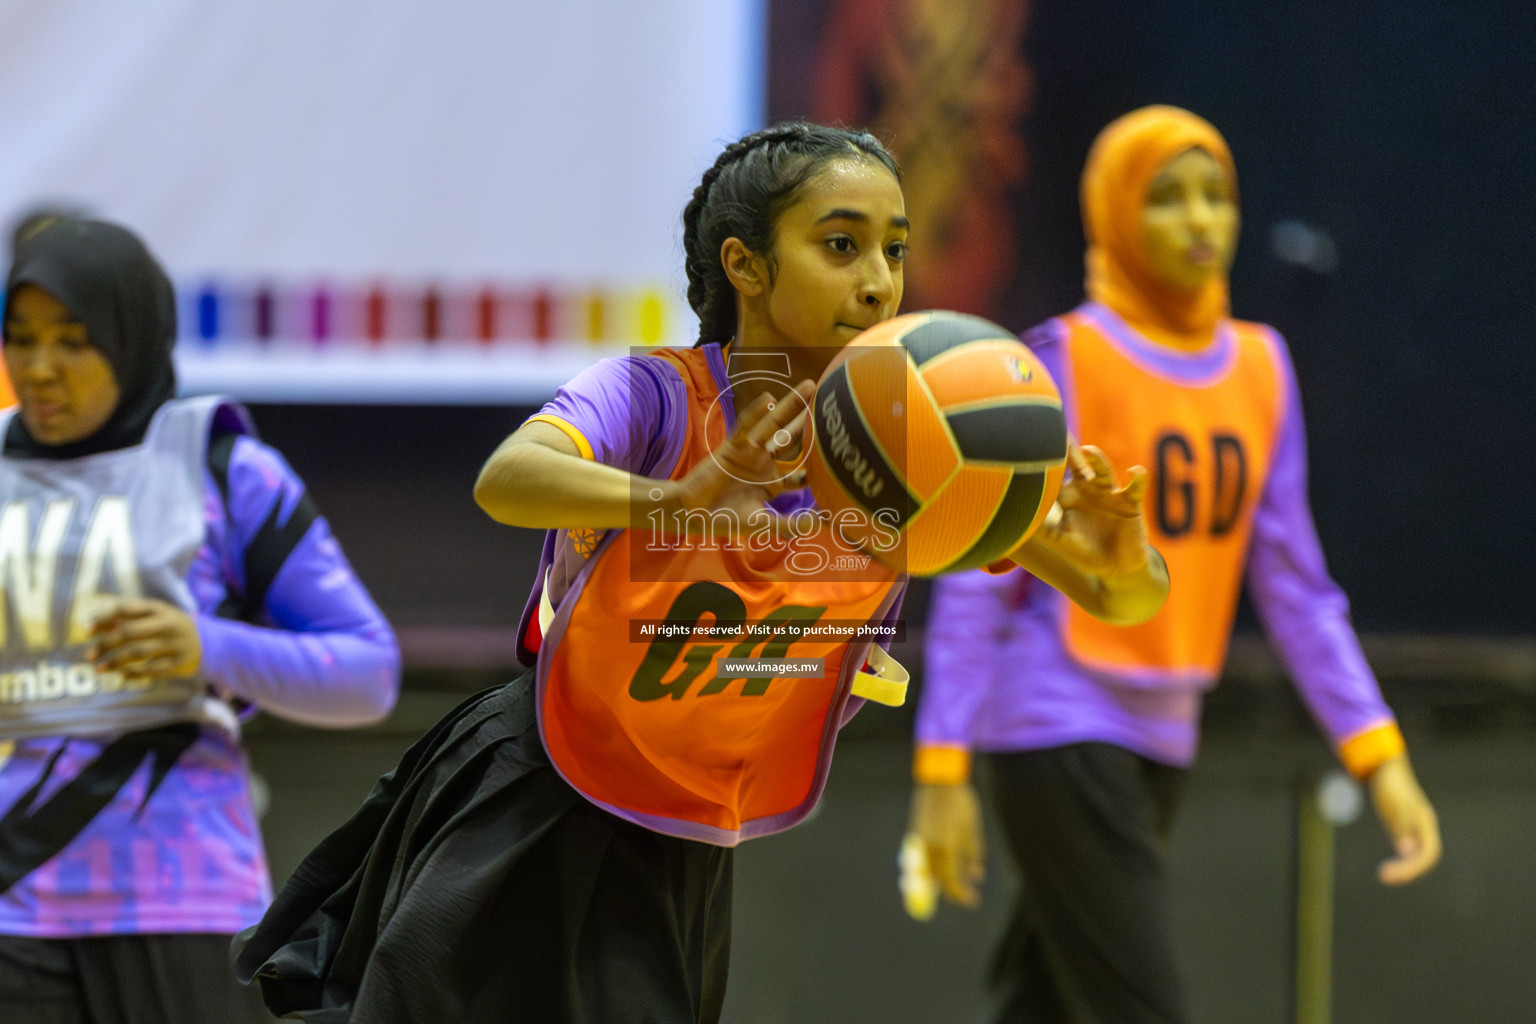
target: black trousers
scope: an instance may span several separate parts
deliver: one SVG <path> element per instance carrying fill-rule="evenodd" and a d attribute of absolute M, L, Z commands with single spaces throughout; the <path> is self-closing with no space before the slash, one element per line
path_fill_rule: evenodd
<path fill-rule="evenodd" d="M 1024 882 L 1013 917 L 995 956 L 991 980 L 1000 997 L 999 1024 L 1181 1024 L 1188 1019 L 1170 938 L 1166 845 L 1185 772 L 1106 743 L 1085 743 L 1033 751 L 998 754 L 990 756 L 996 803 L 1007 845 Z"/>
<path fill-rule="evenodd" d="M 64 939 L 39 939 L 0 935 L 0 1021 L 33 1024 L 265 1024 L 272 1021 L 254 992 L 237 983 L 228 966 L 229 935 L 195 934 L 153 934 Z"/>
<path fill-rule="evenodd" d="M 259 925 L 235 939 L 235 970 L 243 981 L 258 980 L 269 1009 L 317 1024 L 714 1024 L 721 1013 L 729 954 L 732 850 L 661 835 L 624 821 L 588 803 L 557 775 L 538 741 L 530 674 L 472 698 L 432 729 L 377 786 L 359 811 L 306 858 Z"/>

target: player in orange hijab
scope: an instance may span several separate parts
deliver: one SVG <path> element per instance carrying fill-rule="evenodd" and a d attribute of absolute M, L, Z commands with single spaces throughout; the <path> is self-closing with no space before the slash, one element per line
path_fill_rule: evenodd
<path fill-rule="evenodd" d="M 999 817 L 1025 885 L 996 968 L 1004 990 L 1001 1020 L 1169 1024 L 1187 1019 L 1171 942 L 1165 849 L 1179 787 L 1196 754 L 1202 694 L 1218 681 L 1244 576 L 1259 615 L 1299 692 L 1346 767 L 1367 785 L 1395 853 L 1379 869 L 1383 883 L 1402 884 L 1431 869 L 1441 853 L 1437 819 L 1408 762 L 1405 745 L 1349 624 L 1347 600 L 1327 572 L 1308 504 L 1304 430 L 1294 376 L 1283 340 L 1271 327 L 1230 318 L 1227 277 L 1240 222 L 1233 159 L 1218 130 L 1189 111 L 1153 105 L 1108 125 L 1092 147 L 1082 179 L 1088 302 L 1024 335 L 1060 385 L 1070 425 L 1117 464 L 1150 466 L 1148 531 L 1170 567 L 1170 594 L 1161 611 L 1145 623 L 1117 629 L 1090 622 L 1029 577 L 969 574 L 937 581 L 927 639 L 927 668 L 918 719 L 912 832 L 948 895 L 973 906 L 979 899 L 981 852 L 978 805 L 967 778 L 971 750 L 990 753 Z"/>

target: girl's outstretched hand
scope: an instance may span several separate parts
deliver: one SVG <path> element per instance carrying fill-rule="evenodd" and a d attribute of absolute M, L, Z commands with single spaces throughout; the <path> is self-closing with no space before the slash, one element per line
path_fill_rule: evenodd
<path fill-rule="evenodd" d="M 1133 625 L 1148 620 L 1163 606 L 1169 590 L 1168 570 L 1160 554 L 1149 544 L 1142 504 L 1148 481 L 1145 469 L 1133 466 L 1124 487 L 1118 484 L 1113 466 L 1098 448 L 1069 443 L 1068 460 L 1073 476 L 1063 484 L 1056 506 L 1041 527 L 1008 558 L 1062 593 L 1094 617 L 1116 625 Z"/>
<path fill-rule="evenodd" d="M 1106 579 L 1129 577 L 1142 571 L 1151 556 L 1143 513 L 1143 500 L 1147 485 L 1147 471 L 1141 466 L 1131 467 L 1125 486 L 1118 485 L 1115 469 L 1101 450 L 1091 445 L 1081 446 L 1069 443 L 1068 460 L 1071 476 L 1063 484 L 1058 500 L 1062 513 L 1047 519 L 1042 527 L 1056 551 L 1082 572 Z"/>

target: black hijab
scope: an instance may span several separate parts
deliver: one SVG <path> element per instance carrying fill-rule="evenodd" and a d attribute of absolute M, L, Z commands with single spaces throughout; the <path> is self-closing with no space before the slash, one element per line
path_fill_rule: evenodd
<path fill-rule="evenodd" d="M 140 444 L 155 411 L 175 394 L 176 384 L 171 355 L 176 333 L 175 291 L 163 269 L 134 233 L 116 225 L 91 219 L 63 217 L 42 221 L 19 238 L 6 286 L 7 305 L 19 286 L 31 284 L 48 292 L 85 325 L 89 342 L 100 351 L 112 367 L 121 396 L 107 422 L 92 436 L 66 445 L 43 445 L 31 437 L 19 415 L 14 415 L 4 438 L 4 456 L 16 458 L 68 459 Z"/>

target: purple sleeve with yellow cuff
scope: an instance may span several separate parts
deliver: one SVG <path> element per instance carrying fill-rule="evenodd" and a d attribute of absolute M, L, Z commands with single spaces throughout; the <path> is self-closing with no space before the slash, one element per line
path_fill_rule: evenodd
<path fill-rule="evenodd" d="M 645 357 L 621 357 L 601 360 L 572 379 L 531 420 L 550 423 L 571 438 L 584 458 L 647 476 L 646 469 L 658 463 L 668 447 L 674 447 L 687 412 L 686 393 L 675 369 L 662 359 Z"/>
<path fill-rule="evenodd" d="M 688 397 L 684 383 L 674 367 L 660 357 L 631 356 L 604 359 L 587 368 L 563 386 L 529 421 L 544 422 L 558 429 L 572 441 L 581 457 L 635 474 L 663 478 L 675 464 L 687 434 Z M 551 575 L 555 576 L 549 597 L 552 607 L 557 605 L 567 583 L 573 578 L 586 554 L 574 555 L 570 546 L 559 542 L 565 531 L 550 531 L 546 537 L 537 574 L 517 629 L 519 662 L 532 667 L 543 635 L 538 628 L 539 608 Z"/>
<path fill-rule="evenodd" d="M 1368 777 L 1380 764 L 1404 752 L 1404 742 L 1350 623 L 1348 599 L 1328 573 L 1308 502 L 1305 432 L 1294 377 L 1287 360 L 1285 367 L 1288 391 L 1285 419 L 1255 519 L 1248 563 L 1248 588 L 1265 628 L 1298 691 L 1348 769 L 1358 778 Z"/>

